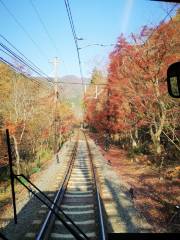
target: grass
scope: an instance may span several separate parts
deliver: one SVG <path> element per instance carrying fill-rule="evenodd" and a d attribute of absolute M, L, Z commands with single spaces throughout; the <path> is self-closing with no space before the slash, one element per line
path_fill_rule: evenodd
<path fill-rule="evenodd" d="M 8 171 L 3 171 L 5 172 L 1 172 L 0 181 L 0 208 L 2 208 L 2 207 L 10 202 L 12 197 L 11 196 L 11 191 L 10 180 Z M 31 163 L 29 167 L 30 176 L 31 175 L 41 171 L 41 167 L 43 163 L 52 158 L 53 154 L 53 151 L 49 149 L 44 150 L 44 149 L 40 150 L 39 150 L 37 154 L 37 158 L 34 160 L 33 164 Z M 20 177 L 20 180 L 26 185 L 28 185 L 28 182 L 22 177 Z M 26 170 L 25 172 L 22 172 L 26 175 L 27 174 Z M 14 184 L 18 185 L 21 183 L 16 183 Z M 23 169 L 25 166 L 26 165 L 23 165 Z"/>
<path fill-rule="evenodd" d="M 37 154 L 37 159 L 35 160 L 37 167 L 40 167 L 42 161 L 43 162 L 49 160 L 51 157 L 52 159 L 53 154 L 52 150 L 48 149 L 41 149 L 43 150 L 39 150 Z"/>
<path fill-rule="evenodd" d="M 6 204 L 10 202 L 11 198 L 11 188 L 9 183 L 6 187 L 7 188 L 0 188 L 0 208 L 4 206 Z"/>

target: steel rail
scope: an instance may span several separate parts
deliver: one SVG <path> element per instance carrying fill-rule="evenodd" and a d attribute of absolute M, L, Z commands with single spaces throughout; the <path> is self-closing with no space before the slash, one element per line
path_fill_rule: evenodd
<path fill-rule="evenodd" d="M 64 221 L 63 219 L 59 217 L 58 212 L 59 211 L 63 214 L 65 218 L 71 222 L 73 226 L 74 225 L 81 233 L 81 231 L 78 227 L 68 216 L 68 215 L 64 213 L 64 212 L 61 208 L 56 202 L 54 202 L 36 186 L 27 178 L 22 174 L 18 174 L 20 175 L 14 175 L 14 178 L 18 181 L 30 192 L 43 203 L 46 205 L 54 215 L 51 215 L 53 216 L 55 215 L 61 222 L 65 222 Z M 52 204 L 51 206 L 45 202 L 42 198 L 38 196 L 36 192 L 34 191 L 24 183 L 22 181 L 19 177 L 22 177 L 32 186 L 47 200 Z M 68 230 L 73 234 L 74 232 L 74 230 L 70 229 L 70 227 L 65 223 L 65 224 L 63 223 Z M 81 237 L 79 238 L 79 235 L 75 233 L 77 237 L 77 239 L 82 239 Z M 49 225 L 48 226 L 49 228 Z M 66 227 L 67 226 L 69 227 Z"/>
<path fill-rule="evenodd" d="M 66 188 L 71 174 L 75 158 L 78 144 L 79 132 L 77 137 L 75 145 L 72 152 L 69 164 L 61 187 L 57 193 L 51 207 L 54 209 L 56 206 L 61 204 Z M 48 239 L 48 237 L 54 221 L 55 220 L 55 216 L 53 214 L 51 210 L 50 210 L 43 224 L 42 225 L 40 230 L 38 234 L 37 235 L 36 240 Z M 82 234 L 85 239 L 89 239 L 75 223 L 66 215 L 65 217 L 71 222 L 78 231 Z M 79 236 L 80 238 L 82 237 L 80 236 Z"/>
<path fill-rule="evenodd" d="M 99 192 L 99 188 L 97 182 L 98 182 L 97 180 L 97 176 L 94 166 L 93 159 L 89 144 L 86 136 L 85 131 L 83 131 L 87 147 L 88 151 L 89 158 L 91 163 L 91 168 L 93 173 L 94 179 L 95 189 L 96 195 L 98 206 L 98 214 L 100 226 L 99 237 L 98 239 L 101 240 L 107 240 L 107 235 L 105 229 L 105 225 L 103 216 L 103 212 L 101 200 Z"/>
<path fill-rule="evenodd" d="M 18 181 L 31 193 L 39 200 L 48 207 L 49 210 L 53 212 L 53 213 L 62 223 L 69 231 L 77 240 L 83 240 L 83 238 L 75 231 L 73 231 L 75 230 L 71 228 L 63 218 L 61 218 L 57 212 L 58 211 L 53 210 L 55 209 L 53 208 L 46 203 L 46 201 L 45 201 L 40 197 L 31 189 L 27 186 L 26 185 L 21 179 L 19 179 L 20 176 L 24 176 L 22 175 L 14 175 L 14 178 Z"/>

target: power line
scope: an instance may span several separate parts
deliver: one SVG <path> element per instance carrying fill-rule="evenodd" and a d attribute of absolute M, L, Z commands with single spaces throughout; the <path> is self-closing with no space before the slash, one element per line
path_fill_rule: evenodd
<path fill-rule="evenodd" d="M 46 26 L 41 16 L 40 15 L 38 10 L 33 2 L 33 0 L 29 0 L 29 1 L 37 16 L 44 30 L 44 31 L 46 34 L 53 47 L 55 50 L 55 52 L 59 52 L 59 51 L 56 45 L 54 40 L 50 34 L 47 27 Z"/>
<path fill-rule="evenodd" d="M 33 68 L 21 58 L 12 51 L 7 47 L 3 44 L 1 43 L 0 42 L 0 46 L 4 48 L 6 51 L 10 53 L 11 54 L 7 54 L 4 50 L 3 52 L 12 57 L 12 55 L 14 59 L 16 59 L 28 67 L 33 71 L 39 75 L 40 77 L 41 75 L 41 74 Z"/>
<path fill-rule="evenodd" d="M 34 40 L 29 33 L 20 22 L 16 17 L 10 10 L 7 6 L 3 1 L 4 0 L 0 0 L 0 2 L 5 9 L 12 18 L 21 29 L 31 41 L 36 47 L 43 57 L 47 58 L 46 54 L 45 54 L 39 46 Z"/>
<path fill-rule="evenodd" d="M 79 50 L 89 47 L 94 46 L 106 47 L 113 46 L 118 46 L 118 43 L 108 44 L 94 43 L 86 45 L 85 46 L 79 47 Z M 173 10 L 175 9 L 178 4 L 175 4 L 171 9 L 168 13 L 167 11 L 167 14 L 163 19 L 161 22 L 164 22 L 168 16 L 172 17 L 170 15 Z M 152 32 L 150 36 L 154 33 L 155 29 L 156 31 L 159 26 L 160 25 L 158 25 Z"/>
<path fill-rule="evenodd" d="M 178 5 L 178 3 L 174 5 L 170 10 L 169 12 L 168 10 L 168 12 L 165 16 L 161 22 L 162 23 L 164 23 L 167 17 L 170 16 L 170 15 L 173 11 Z M 148 38 L 152 37 L 153 33 L 159 28 L 159 24 L 158 23 L 157 27 L 155 27 Z"/>
<path fill-rule="evenodd" d="M 19 51 L 8 39 L 7 41 L 7 37 L 6 39 L 1 33 L 0 36 L 3 40 L 4 40 L 15 50 L 28 62 L 29 62 L 30 65 L 33 66 L 44 75 L 47 76 L 43 71 L 42 73 L 42 70 L 38 67 L 30 60 L 21 52 L 20 53 L 20 49 Z"/>
<path fill-rule="evenodd" d="M 69 19 L 72 31 L 75 42 L 75 44 L 78 44 L 77 39 L 77 37 L 74 24 L 71 11 L 69 3 L 67 0 L 65 0 L 66 9 L 68 14 Z"/>
<path fill-rule="evenodd" d="M 71 82 L 57 81 L 57 83 L 65 84 L 68 85 L 99 85 L 104 86 L 108 84 L 106 83 L 98 83 L 100 84 L 92 83 L 86 83 L 84 82 L 83 84 L 80 82 Z"/>
<path fill-rule="evenodd" d="M 16 66 L 8 61 L 2 57 L 0 57 L 0 60 L 4 63 L 6 64 L 11 68 L 23 76 L 27 78 L 31 81 L 33 82 L 39 87 L 43 85 L 44 85 L 49 88 L 50 88 L 50 85 L 47 85 L 47 82 L 43 82 L 41 78 L 41 80 L 37 80 L 37 78 L 30 76 L 24 72 L 23 72 Z"/>
<path fill-rule="evenodd" d="M 43 78 L 44 78 L 44 76 L 34 68 L 27 63 L 27 61 L 26 61 L 19 56 L 6 46 L 4 44 L 0 43 L 0 46 L 4 49 L 5 49 L 6 52 L 2 51 L 5 53 L 9 56 L 12 57 L 22 63 L 34 72 Z M 11 54 L 7 54 L 7 52 L 9 53 Z M 47 76 L 49 78 L 46 74 L 44 75 Z M 40 71 L 42 72 L 41 69 Z M 45 79 L 47 80 L 46 77 Z"/>
<path fill-rule="evenodd" d="M 85 97 L 85 93 L 86 89 L 85 89 L 83 76 L 82 67 L 80 56 L 78 42 L 79 38 L 77 38 L 77 36 L 74 23 L 72 16 L 72 15 L 69 2 L 68 0 L 64 0 L 67 12 L 68 17 L 70 24 L 71 29 L 73 36 L 75 44 L 78 60 L 78 62 L 80 73 L 81 79 L 82 85 L 81 83 L 82 87 L 83 97 Z M 84 120 L 85 109 L 83 105 L 83 107 L 83 122 Z"/>
<path fill-rule="evenodd" d="M 64 0 L 68 16 L 68 17 L 70 24 L 71 29 L 73 36 L 76 48 L 78 60 L 79 67 L 80 73 L 82 84 L 83 85 L 84 83 L 82 70 L 82 66 L 80 56 L 78 43 L 77 39 L 78 40 L 75 29 L 74 21 L 73 20 L 71 11 L 69 2 L 68 0 Z"/>
<path fill-rule="evenodd" d="M 32 81 L 36 83 L 35 84 L 39 87 L 41 83 L 33 78 L 31 77 L 30 79 L 29 76 L 26 75 L 25 73 L 21 72 L 19 68 L 5 59 L 1 57 L 0 56 L 0 60 L 4 63 L 6 64 L 17 72 L 24 76 L 25 77 L 27 77 Z"/>
<path fill-rule="evenodd" d="M 7 56 L 11 57 L 16 60 L 17 60 L 27 67 L 28 67 L 33 71 L 39 75 L 40 77 L 53 84 L 53 83 L 50 78 L 46 75 L 48 77 L 46 78 L 40 74 L 40 73 L 36 71 L 37 70 L 28 65 L 29 64 L 25 61 L 15 53 L 3 44 L 1 42 L 0 45 L 3 49 L 0 49 L 0 51 L 1 51 L 7 55 Z M 1 57 L 0 58 L 2 61 L 3 62 L 7 64 L 15 70 L 21 73 L 23 72 L 19 70 L 19 68 L 5 59 Z M 38 81 L 37 81 L 38 83 L 40 82 Z"/>
<path fill-rule="evenodd" d="M 48 79 L 50 77 L 45 73 L 31 61 L 23 54 L 8 40 L 1 34 L 0 33 L 0 37 L 1 37 L 13 48 L 18 52 L 21 56 L 20 56 L 4 44 L 1 42 L 0 41 L 0 46 L 2 47 L 8 52 L 14 57 L 19 61 L 28 67 L 36 73 L 44 78 L 45 75 Z M 24 57 L 21 57 L 22 56 Z"/>
<path fill-rule="evenodd" d="M 95 43 L 93 44 L 89 44 L 85 46 L 80 47 L 79 50 L 89 47 L 94 46 L 106 47 L 119 45 L 117 44 L 103 44 Z"/>
<path fill-rule="evenodd" d="M 56 53 L 58 53 L 60 56 L 60 51 L 55 42 L 52 36 L 48 30 L 48 29 L 39 12 L 37 8 L 33 2 L 33 0 L 29 0 L 29 1 L 37 16 L 44 30 L 44 31 L 46 34 L 49 40 L 49 41 L 54 49 Z M 67 67 L 64 61 L 62 60 L 61 60 L 64 65 L 64 66 L 67 72 Z"/>
<path fill-rule="evenodd" d="M 40 72 L 38 72 L 36 68 L 32 67 L 32 65 L 29 65 L 27 61 L 26 61 L 15 53 L 15 52 L 2 43 L 0 43 L 0 46 L 4 49 L 0 49 L 3 52 L 8 56 L 13 58 L 14 59 L 15 59 L 20 63 L 27 67 L 40 76 L 41 78 L 46 80 L 46 84 L 51 81 L 47 81 L 47 77 L 46 79 Z M 11 67 L 16 71 L 22 73 L 20 74 L 24 74 L 27 77 L 29 77 L 29 74 L 28 76 L 23 72 L 16 66 L 5 59 L 1 57 L 0 59 L 5 63 L 9 65 Z M 35 81 L 39 83 L 41 81 L 37 81 L 37 80 Z M 32 75 L 31 78 L 29 79 L 32 79 Z M 49 78 L 48 78 L 49 80 L 51 79 Z M 33 79 L 35 79 L 34 77 Z"/>

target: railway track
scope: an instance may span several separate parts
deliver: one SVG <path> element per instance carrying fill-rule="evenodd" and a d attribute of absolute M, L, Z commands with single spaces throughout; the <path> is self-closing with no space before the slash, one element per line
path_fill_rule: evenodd
<path fill-rule="evenodd" d="M 106 239 L 104 223 L 101 203 L 98 186 L 97 176 L 96 171 L 94 167 L 90 149 L 87 139 L 84 132 L 80 131 L 77 138 L 72 152 L 70 161 L 68 166 L 65 172 L 63 180 L 60 188 L 55 197 L 54 202 L 51 206 L 61 218 L 57 218 L 50 210 L 45 219 L 45 220 L 41 226 L 40 230 L 36 237 L 36 240 L 55 239 Z"/>

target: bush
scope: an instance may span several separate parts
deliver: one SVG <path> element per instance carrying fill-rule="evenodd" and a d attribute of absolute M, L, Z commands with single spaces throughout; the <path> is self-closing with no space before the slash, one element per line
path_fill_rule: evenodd
<path fill-rule="evenodd" d="M 40 168 L 41 166 L 41 162 L 43 162 L 50 159 L 51 157 L 52 159 L 53 154 L 52 150 L 48 149 L 42 149 L 37 152 L 37 153 L 35 162 L 37 167 Z"/>
<path fill-rule="evenodd" d="M 129 157 L 131 158 L 135 156 L 135 155 L 148 154 L 149 152 L 149 150 L 147 142 L 143 142 L 145 143 L 141 144 L 135 148 L 133 148 L 129 149 L 128 154 Z"/>
<path fill-rule="evenodd" d="M 97 133 L 98 132 L 96 128 L 93 126 L 88 127 L 90 128 L 90 132 L 95 133 Z"/>
<path fill-rule="evenodd" d="M 10 178 L 9 174 L 10 176 L 9 170 L 9 166 L 7 165 L 8 166 L 4 166 L 0 168 L 0 180 L 5 181 L 9 179 Z"/>

